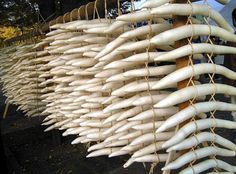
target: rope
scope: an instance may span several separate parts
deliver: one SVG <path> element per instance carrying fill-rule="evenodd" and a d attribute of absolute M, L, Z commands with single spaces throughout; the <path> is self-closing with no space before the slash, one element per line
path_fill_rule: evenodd
<path fill-rule="evenodd" d="M 118 16 L 122 15 L 122 11 L 120 9 L 120 0 L 117 0 L 117 4 L 118 12 Z"/>
<path fill-rule="evenodd" d="M 215 45 L 214 44 L 211 38 L 212 31 L 211 26 L 209 23 L 210 18 L 211 16 L 210 12 L 211 6 L 209 4 L 208 0 L 204 0 L 204 4 L 207 5 L 208 9 L 209 9 L 208 14 L 208 16 L 204 18 L 205 21 L 209 28 L 209 34 L 206 42 L 210 43 L 211 45 Z M 213 93 L 210 97 L 209 101 L 216 101 L 215 98 L 216 92 L 216 88 L 214 80 L 214 78 L 216 70 L 216 66 L 214 66 L 214 72 L 212 74 L 208 74 L 209 78 L 210 78 L 209 83 L 213 84 Z M 214 119 L 214 126 L 210 128 L 210 131 L 214 134 L 215 134 L 215 130 L 216 126 L 215 116 L 216 110 L 214 110 L 210 112 L 210 118 Z M 208 61 L 208 63 L 215 65 L 214 61 L 213 60 L 213 49 L 210 54 L 206 54 Z M 210 146 L 216 147 L 215 146 L 214 140 L 212 140 Z M 214 159 L 216 162 L 217 163 L 216 159 L 216 155 L 212 155 L 210 158 Z M 215 168 L 214 167 L 214 171 L 218 172 L 219 171 Z"/>
<path fill-rule="evenodd" d="M 107 4 L 107 0 L 104 0 L 104 6 L 105 14 L 105 18 L 106 20 L 108 15 Z"/>
<path fill-rule="evenodd" d="M 160 162 L 161 161 L 159 156 L 157 152 L 158 151 L 157 142 L 158 141 L 157 136 L 155 130 L 156 130 L 155 125 L 155 119 L 157 116 L 153 106 L 155 104 L 152 96 L 150 92 L 151 88 L 149 83 L 149 79 L 150 73 L 149 68 L 150 56 L 149 52 L 151 44 L 150 46 L 150 43 L 146 49 L 147 56 L 148 56 L 146 61 L 145 62 L 145 67 L 147 74 L 147 76 L 145 76 L 145 79 L 148 85 L 148 89 L 147 90 L 148 94 L 151 99 L 151 108 L 153 115 L 152 119 L 153 127 L 152 131 L 154 136 L 153 143 L 155 147 L 155 152 L 154 152 L 158 159 L 158 162 Z M 153 33 L 151 23 L 152 25 L 152 21 L 151 18 L 148 22 L 149 29 L 149 33 L 147 35 L 147 39 L 151 40 L 152 34 Z M 158 163 L 156 162 L 153 162 L 149 171 L 149 174 L 152 174 L 154 172 L 154 168 L 156 167 Z"/>

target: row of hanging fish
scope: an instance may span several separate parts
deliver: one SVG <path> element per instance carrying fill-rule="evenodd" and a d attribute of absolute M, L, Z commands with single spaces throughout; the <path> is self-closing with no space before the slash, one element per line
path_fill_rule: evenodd
<path fill-rule="evenodd" d="M 206 5 L 188 4 L 175 4 L 170 0 L 154 0 L 145 2 L 141 10 L 119 16 L 115 19 L 104 19 L 80 20 L 51 26 L 51 30 L 42 41 L 36 44 L 4 48 L 2 52 L 1 63 L 1 81 L 3 85 L 3 91 L 7 98 L 7 102 L 15 104 L 29 116 L 47 115 L 42 124 L 47 126 L 46 131 L 54 129 L 64 130 L 63 136 L 76 135 L 77 137 L 71 144 L 90 143 L 87 157 L 94 157 L 104 155 L 111 157 L 123 155 L 131 155 L 123 167 L 127 167 L 136 162 L 164 163 L 163 171 L 177 170 L 182 174 L 200 173 L 216 168 L 232 173 L 236 172 L 236 167 L 212 156 L 235 156 L 236 144 L 210 130 L 214 128 L 236 129 L 236 122 L 212 117 L 207 113 L 216 111 L 236 111 L 236 104 L 212 100 L 206 101 L 206 95 L 223 94 L 236 96 L 236 88 L 225 84 L 213 83 L 202 83 L 198 77 L 204 74 L 219 74 L 236 81 L 236 73 L 221 65 L 217 65 L 211 62 L 190 65 L 183 68 L 176 68 L 176 60 L 183 57 L 192 55 L 193 60 L 202 60 L 206 54 L 222 55 L 227 54 L 236 54 L 236 48 L 210 43 L 191 43 L 175 49 L 174 42 L 190 37 L 195 38 L 202 36 L 214 36 L 228 42 L 236 42 L 236 37 L 233 33 L 233 29 L 219 13 Z M 191 23 L 180 27 L 174 28 L 170 20 L 172 15 L 191 16 Z M 192 16 L 200 15 L 211 18 L 217 25 L 204 24 Z M 178 83 L 189 78 L 193 79 L 194 85 L 177 90 Z M 179 111 L 178 105 L 195 98 L 195 103 Z M 208 147 L 201 145 L 207 142 L 211 143 Z M 221 0 L 220 3 L 227 3 Z"/>

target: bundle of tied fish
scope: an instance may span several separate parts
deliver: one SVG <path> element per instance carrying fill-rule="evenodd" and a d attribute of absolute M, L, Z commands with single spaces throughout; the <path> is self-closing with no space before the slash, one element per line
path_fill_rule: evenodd
<path fill-rule="evenodd" d="M 232 173 L 236 172 L 236 167 L 217 158 L 220 156 L 226 156 L 231 157 L 235 156 L 236 144 L 212 131 L 216 128 L 225 129 L 236 129 L 236 123 L 229 120 L 215 118 L 208 114 L 217 111 L 236 111 L 236 105 L 215 100 L 207 101 L 206 96 L 218 94 L 224 94 L 232 96 L 236 96 L 236 88 L 225 84 L 213 83 L 202 83 L 198 77 L 205 74 L 219 74 L 234 81 L 236 77 L 235 72 L 221 65 L 217 65 L 211 62 L 190 65 L 183 68 L 176 68 L 176 60 L 182 57 L 191 56 L 193 60 L 202 60 L 206 54 L 222 55 L 229 54 L 236 54 L 236 48 L 212 43 L 191 43 L 175 49 L 173 43 L 190 37 L 194 39 L 200 36 L 213 36 L 228 42 L 236 42 L 236 37 L 232 28 L 218 12 L 206 5 L 188 4 L 176 4 L 169 0 L 151 0 L 144 3 L 142 9 L 131 13 L 118 16 L 115 20 L 104 19 L 80 20 L 51 26 L 52 31 L 48 33 L 46 38 L 40 44 L 49 44 L 43 49 L 49 55 L 40 58 L 26 57 L 18 52 L 26 50 L 31 47 L 17 49 L 18 53 L 10 48 L 12 58 L 2 68 L 4 75 L 2 79 L 6 96 L 15 103 L 28 108 L 32 102 L 27 105 L 22 103 L 32 101 L 25 96 L 31 96 L 30 87 L 24 84 L 31 82 L 34 86 L 34 80 L 30 79 L 21 83 L 25 77 L 21 75 L 14 77 L 22 79 L 17 81 L 8 77 L 27 67 L 29 69 L 31 60 L 36 63 L 43 62 L 37 69 L 37 77 L 42 80 L 37 86 L 40 90 L 40 101 L 46 109 L 40 114 L 47 115 L 43 124 L 48 126 L 45 132 L 56 128 L 64 131 L 63 136 L 76 135 L 77 137 L 71 144 L 86 143 L 90 144 L 88 157 L 94 157 L 104 155 L 111 157 L 123 155 L 131 155 L 123 167 L 127 167 L 136 162 L 162 163 L 164 172 L 171 170 L 184 174 L 199 173 L 208 171 L 215 168 Z M 190 16 L 191 23 L 180 27 L 174 28 L 170 22 L 173 15 Z M 193 77 L 194 86 L 188 86 L 178 90 L 176 85 L 182 81 Z M 201 15 L 210 18 L 217 25 L 210 25 L 196 19 L 193 15 Z M 181 110 L 177 106 L 192 99 L 196 99 L 194 103 Z M 227 1 L 218 0 L 223 4 Z M 22 67 L 16 70 L 15 66 Z M 20 55 L 21 59 L 15 59 Z M 208 146 L 202 145 L 208 142 Z"/>

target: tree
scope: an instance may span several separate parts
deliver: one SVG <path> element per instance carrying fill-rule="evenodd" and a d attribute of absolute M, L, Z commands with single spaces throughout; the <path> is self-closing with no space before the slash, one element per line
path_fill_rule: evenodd
<path fill-rule="evenodd" d="M 36 3 L 32 3 L 28 0 L 1 0 L 0 5 L 0 15 L 1 13 L 0 20 L 0 26 L 10 26 L 22 28 L 23 26 L 25 27 L 32 26 L 36 21 L 37 23 L 37 5 Z"/>
<path fill-rule="evenodd" d="M 0 39 L 3 40 L 9 39 L 15 37 L 16 37 L 16 36 L 21 34 L 21 30 L 19 28 L 15 28 L 10 26 L 9 27 L 3 26 L 5 27 L 0 27 Z"/>

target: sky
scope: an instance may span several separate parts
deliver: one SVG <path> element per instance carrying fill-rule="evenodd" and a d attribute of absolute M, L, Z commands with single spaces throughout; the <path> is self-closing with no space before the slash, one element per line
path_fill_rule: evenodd
<path fill-rule="evenodd" d="M 212 7 L 213 8 L 218 11 L 220 11 L 224 6 L 217 2 L 215 1 L 217 0 L 208 0 L 208 2 Z M 147 0 L 143 0 L 135 2 L 136 9 L 140 9 L 138 8 L 141 7 L 141 5 Z M 202 0 L 198 2 L 195 3 L 201 4 L 205 1 Z"/>
<path fill-rule="evenodd" d="M 224 6 L 214 0 L 208 0 L 208 4 L 212 6 L 211 7 L 218 11 L 220 11 Z M 202 4 L 204 2 L 202 1 L 200 1 L 195 3 L 199 4 Z"/>

